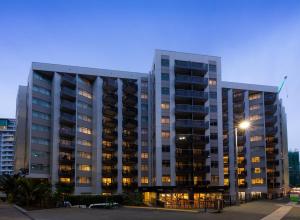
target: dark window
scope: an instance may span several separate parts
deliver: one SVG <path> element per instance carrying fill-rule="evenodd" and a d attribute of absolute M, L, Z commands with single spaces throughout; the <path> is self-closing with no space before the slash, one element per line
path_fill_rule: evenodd
<path fill-rule="evenodd" d="M 162 160 L 162 165 L 166 167 L 170 167 L 170 160 Z"/>
<path fill-rule="evenodd" d="M 213 140 L 217 140 L 218 139 L 218 135 L 215 133 L 211 133 L 210 135 L 210 139 Z"/>
<path fill-rule="evenodd" d="M 217 106 L 215 105 L 211 105 L 210 108 L 210 112 L 217 112 Z"/>
<path fill-rule="evenodd" d="M 167 95 L 169 95 L 169 88 L 165 87 L 162 87 L 161 90 L 162 90 L 162 94 Z"/>
<path fill-rule="evenodd" d="M 217 126 L 217 120 L 213 119 L 211 119 L 210 124 L 210 126 Z"/>
<path fill-rule="evenodd" d="M 211 167 L 214 168 L 218 168 L 218 161 L 211 161 Z"/>
<path fill-rule="evenodd" d="M 212 98 L 216 99 L 217 97 L 217 93 L 215 92 L 209 92 L 209 97 Z"/>
<path fill-rule="evenodd" d="M 161 80 L 169 81 L 169 73 L 162 73 L 161 76 Z"/>
<path fill-rule="evenodd" d="M 217 70 L 216 65 L 214 64 L 209 64 L 209 71 L 212 72 L 216 72 Z"/>
<path fill-rule="evenodd" d="M 212 147 L 211 149 L 211 153 L 214 154 L 218 154 L 218 148 L 216 147 Z"/>
<path fill-rule="evenodd" d="M 161 66 L 164 66 L 168 67 L 169 65 L 169 59 L 166 59 L 162 58 L 161 61 Z"/>
<path fill-rule="evenodd" d="M 162 152 L 170 152 L 170 146 L 168 145 L 163 145 L 162 148 Z"/>

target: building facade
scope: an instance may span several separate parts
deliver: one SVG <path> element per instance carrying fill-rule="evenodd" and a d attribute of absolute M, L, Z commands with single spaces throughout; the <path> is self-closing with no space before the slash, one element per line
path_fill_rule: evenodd
<path fill-rule="evenodd" d="M 15 174 L 14 173 L 14 161 L 15 141 L 15 133 L 16 129 L 15 124 L 15 119 L 0 118 L 0 175 L 6 174 L 11 175 Z"/>
<path fill-rule="evenodd" d="M 150 74 L 40 63 L 33 63 L 29 76 L 28 85 L 19 88 L 17 110 L 17 134 L 16 173 L 19 169 L 26 168 L 29 177 L 38 178 L 48 178 L 54 186 L 57 182 L 75 184 L 75 194 L 109 194 L 140 190 L 144 193 L 145 201 L 150 202 L 159 200 L 169 204 L 179 199 L 183 203 L 199 205 L 201 200 L 218 198 L 226 189 L 231 196 L 235 193 L 230 182 L 234 175 L 233 160 L 229 154 L 235 154 L 232 150 L 232 138 L 225 138 L 225 130 L 234 127 L 233 118 L 250 119 L 249 109 L 243 116 L 232 110 L 233 92 L 242 90 L 241 105 L 249 104 L 245 96 L 259 91 L 265 99 L 261 99 L 263 107 L 264 136 L 260 135 L 264 144 L 256 147 L 262 160 L 261 171 L 256 179 L 264 179 L 262 186 L 255 186 L 253 190 L 267 193 L 271 185 L 275 188 L 284 186 L 284 182 L 280 180 L 284 170 L 281 159 L 278 155 L 282 152 L 282 130 L 280 125 L 281 109 L 275 87 L 240 88 L 244 85 L 226 83 L 221 81 L 221 61 L 220 57 L 160 50 L 156 50 Z M 273 178 L 268 178 L 267 158 L 274 161 L 272 172 Z M 245 183 L 252 182 L 250 175 L 252 167 L 248 167 L 249 176 Z M 230 122 L 223 115 L 231 111 Z M 250 146 L 248 142 L 247 158 L 250 162 Z M 231 178 L 223 173 L 228 168 Z M 250 135 L 244 137 L 245 141 L 250 141 Z M 271 152 L 266 155 L 262 153 L 267 149 Z M 266 145 L 273 140 L 274 144 Z M 223 162 L 227 156 L 228 162 Z M 269 107 L 272 103 L 275 107 Z"/>
<path fill-rule="evenodd" d="M 295 187 L 300 186 L 300 165 L 299 156 L 299 152 L 295 151 L 296 152 L 288 152 L 289 171 L 289 182 L 291 187 Z"/>
<path fill-rule="evenodd" d="M 260 197 L 263 195 L 275 196 L 286 193 L 288 188 L 287 169 L 286 159 L 287 151 L 287 141 L 285 122 L 284 124 L 285 114 L 277 93 L 277 87 L 255 85 L 239 83 L 222 82 L 222 97 L 223 123 L 224 185 L 229 187 L 228 191 L 230 195 L 234 195 L 238 190 L 240 199 L 248 199 L 254 197 Z M 250 127 L 244 130 L 239 128 L 239 123 L 245 120 L 250 121 Z M 234 128 L 238 128 L 237 137 L 235 137 Z"/>

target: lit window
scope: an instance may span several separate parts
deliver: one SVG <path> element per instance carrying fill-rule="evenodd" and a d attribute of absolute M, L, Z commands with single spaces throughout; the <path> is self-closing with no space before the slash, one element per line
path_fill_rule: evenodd
<path fill-rule="evenodd" d="M 148 99 L 148 95 L 144 93 L 141 94 L 141 99 Z"/>
<path fill-rule="evenodd" d="M 148 184 L 149 182 L 148 177 L 141 177 L 141 183 L 144 184 Z"/>
<path fill-rule="evenodd" d="M 60 178 L 60 182 L 63 183 L 70 183 L 70 181 L 71 183 L 70 178 Z"/>
<path fill-rule="evenodd" d="M 245 179 L 238 179 L 238 185 L 244 185 L 245 183 Z"/>
<path fill-rule="evenodd" d="M 229 179 L 224 179 L 224 186 L 229 186 Z"/>
<path fill-rule="evenodd" d="M 141 154 L 141 158 L 144 159 L 148 159 L 148 153 L 142 152 Z"/>
<path fill-rule="evenodd" d="M 85 152 L 80 151 L 79 154 L 80 157 L 84 159 L 91 159 L 92 155 L 91 157 L 91 153 Z"/>
<path fill-rule="evenodd" d="M 255 110 L 260 109 L 260 105 L 250 105 L 250 110 Z"/>
<path fill-rule="evenodd" d="M 229 174 L 229 168 L 228 167 L 224 167 L 224 174 Z"/>
<path fill-rule="evenodd" d="M 92 130 L 88 128 L 84 127 L 79 127 L 79 132 L 86 134 L 92 134 Z"/>
<path fill-rule="evenodd" d="M 87 122 L 91 122 L 92 120 L 92 118 L 86 115 L 80 114 L 78 116 L 79 119 Z"/>
<path fill-rule="evenodd" d="M 264 182 L 263 178 L 256 178 L 252 179 L 252 184 L 263 184 Z"/>
<path fill-rule="evenodd" d="M 261 136 L 251 136 L 250 138 L 250 142 L 261 141 L 263 140 L 263 137 Z"/>
<path fill-rule="evenodd" d="M 86 140 L 80 139 L 78 139 L 77 142 L 77 144 L 90 147 L 92 146 L 92 142 Z"/>
<path fill-rule="evenodd" d="M 259 163 L 260 161 L 260 157 L 252 157 L 251 159 L 252 163 Z"/>
<path fill-rule="evenodd" d="M 161 123 L 164 124 L 169 124 L 170 122 L 170 121 L 169 117 L 162 117 L 161 119 Z"/>
<path fill-rule="evenodd" d="M 79 165 L 79 170 L 82 171 L 91 171 L 91 166 L 89 165 Z"/>
<path fill-rule="evenodd" d="M 216 79 L 209 79 L 209 85 L 214 86 L 218 85 L 217 84 L 217 83 Z"/>
<path fill-rule="evenodd" d="M 224 163 L 228 163 L 229 161 L 229 160 L 228 156 L 224 156 L 223 159 Z"/>
<path fill-rule="evenodd" d="M 169 108 L 169 103 L 161 103 L 161 108 L 164 110 L 168 110 Z"/>
<path fill-rule="evenodd" d="M 141 171 L 148 171 L 148 165 L 143 165 L 145 164 L 141 165 Z"/>
<path fill-rule="evenodd" d="M 245 168 L 238 168 L 238 174 L 240 174 L 245 171 Z"/>
<path fill-rule="evenodd" d="M 122 178 L 122 182 L 125 186 L 126 185 L 131 183 L 131 179 L 129 178 Z"/>
<path fill-rule="evenodd" d="M 253 100 L 261 98 L 261 94 L 259 93 L 257 94 L 253 94 L 249 95 L 249 100 Z"/>
<path fill-rule="evenodd" d="M 79 95 L 80 95 L 89 99 L 92 99 L 92 94 L 84 90 L 79 90 Z"/>
<path fill-rule="evenodd" d="M 102 184 L 107 186 L 112 184 L 112 178 L 102 178 Z"/>
<path fill-rule="evenodd" d="M 171 181 L 171 180 L 170 176 L 162 176 L 162 182 L 165 183 L 170 183 Z"/>
<path fill-rule="evenodd" d="M 91 178 L 87 177 L 79 177 L 78 180 L 79 184 L 90 184 L 91 182 Z"/>
<path fill-rule="evenodd" d="M 170 136 L 170 132 L 166 131 L 162 131 L 161 136 L 162 134 L 162 138 L 169 138 Z"/>
<path fill-rule="evenodd" d="M 250 115 L 249 119 L 251 120 L 249 121 L 255 121 L 260 119 L 263 117 L 260 115 Z"/>
<path fill-rule="evenodd" d="M 254 173 L 258 174 L 261 173 L 261 169 L 259 168 L 255 168 L 254 171 Z"/>

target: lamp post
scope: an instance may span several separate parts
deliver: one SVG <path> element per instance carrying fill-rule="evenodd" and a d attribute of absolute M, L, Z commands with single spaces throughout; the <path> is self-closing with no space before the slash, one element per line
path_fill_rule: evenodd
<path fill-rule="evenodd" d="M 235 164 L 236 178 L 236 205 L 238 205 L 240 204 L 239 197 L 238 179 L 238 128 L 244 130 L 248 129 L 250 126 L 250 122 L 246 120 L 240 122 L 238 126 L 236 127 L 235 128 L 235 146 L 236 160 Z"/>

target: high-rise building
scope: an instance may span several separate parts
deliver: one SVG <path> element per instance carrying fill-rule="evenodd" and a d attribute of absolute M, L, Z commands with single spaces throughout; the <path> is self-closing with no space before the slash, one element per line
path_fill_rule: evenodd
<path fill-rule="evenodd" d="M 229 186 L 229 195 L 234 195 L 238 186 L 239 195 L 241 199 L 248 199 L 252 197 L 259 197 L 263 195 L 279 195 L 287 191 L 288 184 L 288 180 L 283 177 L 287 175 L 287 167 L 286 160 L 287 150 L 286 135 L 283 135 L 287 128 L 282 126 L 282 116 L 285 115 L 278 97 L 277 91 L 277 87 L 255 85 L 239 83 L 226 82 L 222 82 L 222 97 L 223 123 L 224 181 L 224 185 Z M 249 121 L 250 125 L 248 129 L 239 129 L 239 123 L 245 120 Z M 237 137 L 234 131 L 237 127 Z M 234 169 L 237 167 L 237 175 Z"/>
<path fill-rule="evenodd" d="M 0 118 L 0 175 L 5 174 L 13 175 L 14 171 L 14 160 L 15 140 L 15 133 L 16 129 L 15 124 L 15 119 Z"/>
<path fill-rule="evenodd" d="M 289 170 L 289 182 L 292 188 L 293 187 L 300 186 L 300 169 L 299 152 L 297 151 L 293 152 L 288 152 Z"/>
<path fill-rule="evenodd" d="M 243 172 L 239 169 L 239 177 L 244 176 L 244 180 L 239 180 L 241 192 L 244 185 L 254 187 L 244 193 L 253 194 L 281 193 L 286 183 L 284 179 L 285 171 L 284 160 L 286 141 L 285 113 L 274 87 L 221 82 L 221 57 L 157 50 L 155 54 L 150 74 L 40 63 L 33 63 L 29 77 L 28 86 L 19 88 L 17 112 L 17 139 L 16 172 L 22 168 L 27 169 L 29 178 L 48 178 L 53 185 L 58 182 L 74 184 L 76 194 L 118 193 L 140 189 L 143 193 L 147 202 L 159 200 L 169 204 L 179 199 L 184 204 L 199 205 L 201 200 L 218 198 L 225 192 L 234 197 L 235 191 L 233 182 L 235 177 L 234 140 L 231 131 L 239 120 L 259 121 L 260 131 L 246 131 L 244 135 L 239 132 L 239 147 L 244 149 Z M 258 96 L 257 100 L 250 100 L 250 96 Z M 259 161 L 251 163 L 255 158 L 256 152 Z M 260 108 L 249 107 L 252 102 Z M 233 96 L 238 93 L 237 102 Z"/>

